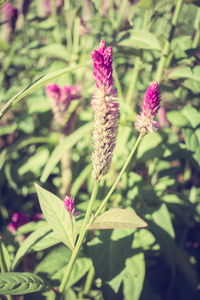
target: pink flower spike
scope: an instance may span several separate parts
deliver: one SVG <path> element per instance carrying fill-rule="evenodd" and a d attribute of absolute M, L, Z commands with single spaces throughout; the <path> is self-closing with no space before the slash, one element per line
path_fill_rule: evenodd
<path fill-rule="evenodd" d="M 81 213 L 79 212 L 75 213 L 75 205 L 74 198 L 66 196 L 64 200 L 63 199 L 65 209 L 69 212 L 71 216 L 73 215 L 76 216 L 77 216 Z"/>
<path fill-rule="evenodd" d="M 135 126 L 138 131 L 144 134 L 151 132 L 157 131 L 159 127 L 159 123 L 158 122 L 154 120 L 154 118 L 158 113 L 160 107 L 159 105 L 161 100 L 160 95 L 158 84 L 157 82 L 153 82 L 148 88 L 145 95 L 143 103 L 142 110 L 141 114 L 136 116 L 136 119 Z"/>
<path fill-rule="evenodd" d="M 114 81 L 112 75 L 113 70 L 112 65 L 112 47 L 105 48 L 105 42 L 101 41 L 99 45 L 98 50 L 93 50 L 91 53 L 94 65 L 94 73 L 95 87 L 96 89 L 93 95 L 92 105 L 94 113 L 94 123 L 93 140 L 94 150 L 92 154 L 93 168 L 92 176 L 96 180 L 100 180 L 109 170 L 113 153 L 116 143 L 116 138 L 118 131 L 119 105 L 117 98 L 116 89 L 113 89 Z"/>

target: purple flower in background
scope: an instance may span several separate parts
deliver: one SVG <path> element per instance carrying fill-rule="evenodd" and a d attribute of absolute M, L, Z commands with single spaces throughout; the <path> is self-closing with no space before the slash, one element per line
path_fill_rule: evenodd
<path fill-rule="evenodd" d="M 12 5 L 10 1 L 6 2 L 2 7 L 2 22 L 5 23 L 3 22 L 8 22 L 9 25 L 13 32 L 15 29 L 15 27 L 18 15 L 18 10 Z"/>
<path fill-rule="evenodd" d="M 159 123 L 158 122 L 154 120 L 154 118 L 158 113 L 160 107 L 159 105 L 161 100 L 159 90 L 158 84 L 157 82 L 153 82 L 148 88 L 145 95 L 143 102 L 142 110 L 141 114 L 136 116 L 136 119 L 135 126 L 138 131 L 145 134 L 148 132 L 152 132 L 157 131 L 159 127 Z"/>
<path fill-rule="evenodd" d="M 51 0 L 46 0 L 44 1 L 45 7 L 45 9 L 47 14 L 51 14 L 53 10 L 51 6 Z M 64 5 L 64 0 L 53 0 L 55 1 L 55 5 L 56 7 L 57 13 L 60 13 L 62 8 Z"/>
<path fill-rule="evenodd" d="M 16 234 L 18 228 L 30 222 L 30 219 L 28 215 L 21 212 L 14 212 L 12 218 L 12 222 L 9 223 L 8 226 L 10 232 L 14 235 Z"/>
<path fill-rule="evenodd" d="M 41 215 L 38 213 L 33 216 L 32 220 L 30 219 L 28 215 L 21 212 L 14 212 L 13 215 L 11 220 L 12 220 L 8 225 L 8 229 L 14 236 L 16 233 L 18 228 L 32 221 L 37 222 L 41 220 Z M 21 235 L 18 239 L 19 242 L 23 240 L 28 236 L 26 235 Z"/>
<path fill-rule="evenodd" d="M 73 215 L 76 216 L 77 216 L 81 213 L 79 212 L 75 213 L 75 205 L 74 198 L 66 196 L 64 200 L 63 199 L 65 209 L 69 212 L 71 216 Z"/>
<path fill-rule="evenodd" d="M 45 89 L 47 97 L 50 99 L 51 104 L 53 113 L 55 117 L 56 122 L 60 125 L 62 125 L 64 121 L 65 115 L 66 117 L 66 112 L 68 108 L 71 101 L 76 99 L 80 99 L 81 97 L 81 86 L 78 85 L 76 86 L 65 85 L 62 89 L 56 84 L 48 84 Z"/>
<path fill-rule="evenodd" d="M 166 115 L 166 111 L 164 107 L 161 107 L 159 111 L 158 118 L 160 127 L 163 128 L 167 128 L 169 126 L 169 122 Z"/>
<path fill-rule="evenodd" d="M 96 89 L 93 95 L 92 106 L 94 113 L 94 123 L 93 140 L 94 150 L 92 154 L 93 168 L 92 176 L 96 180 L 100 180 L 103 175 L 107 174 L 110 167 L 111 161 L 113 155 L 113 151 L 116 145 L 116 138 L 118 131 L 119 103 L 117 102 L 117 98 L 116 89 L 113 89 L 114 81 L 112 75 L 113 70 L 112 65 L 112 47 L 105 48 L 105 42 L 101 41 L 99 45 L 98 50 L 93 50 L 91 53 L 93 59 L 94 67 L 94 73 L 95 87 Z"/>

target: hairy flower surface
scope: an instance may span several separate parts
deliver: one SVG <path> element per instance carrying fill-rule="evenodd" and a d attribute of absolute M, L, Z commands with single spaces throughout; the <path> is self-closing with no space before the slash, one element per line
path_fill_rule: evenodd
<path fill-rule="evenodd" d="M 80 212 L 75 213 L 75 205 L 74 198 L 66 196 L 64 200 L 63 199 L 65 209 L 70 213 L 70 215 L 78 216 L 80 213 Z"/>
<path fill-rule="evenodd" d="M 66 85 L 62 88 L 61 88 L 56 84 L 47 84 L 45 88 L 46 94 L 47 96 L 50 100 L 52 108 L 53 113 L 55 117 L 57 123 L 61 125 L 63 124 L 66 113 L 67 110 L 71 101 L 76 99 L 80 99 L 81 97 L 81 87 L 77 85 L 78 86 L 74 86 Z"/>
<path fill-rule="evenodd" d="M 135 126 L 138 131 L 145 134 L 148 132 L 152 132 L 157 131 L 159 127 L 159 123 L 158 122 L 154 120 L 154 118 L 158 113 L 160 107 L 159 105 L 161 100 L 159 90 L 158 84 L 157 82 L 153 82 L 148 88 L 145 95 L 143 102 L 142 110 L 141 114 L 136 116 L 136 119 Z"/>
<path fill-rule="evenodd" d="M 111 161 L 113 155 L 113 151 L 116 145 L 116 138 L 118 131 L 119 104 L 117 101 L 116 89 L 113 89 L 114 81 L 112 75 L 113 70 L 112 65 L 112 47 L 105 48 L 105 42 L 101 41 L 99 45 L 98 50 L 93 50 L 91 54 L 93 59 L 94 67 L 94 73 L 95 87 L 96 89 L 93 95 L 92 105 L 94 113 L 94 123 L 93 140 L 94 150 L 92 154 L 93 167 L 93 171 L 92 175 L 95 180 L 100 180 L 108 171 L 110 167 Z"/>

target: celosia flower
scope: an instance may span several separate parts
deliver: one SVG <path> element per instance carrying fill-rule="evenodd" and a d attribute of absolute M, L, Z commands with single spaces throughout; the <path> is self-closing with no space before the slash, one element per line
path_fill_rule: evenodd
<path fill-rule="evenodd" d="M 48 84 L 45 89 L 46 93 L 49 98 L 51 102 L 53 114 L 54 114 L 56 122 L 61 125 L 63 124 L 66 113 L 67 110 L 71 101 L 76 99 L 80 99 L 81 97 L 81 87 L 77 85 L 78 86 L 74 86 L 66 85 L 62 88 L 61 88 L 56 84 Z"/>
<path fill-rule="evenodd" d="M 18 10 L 14 7 L 13 6 L 10 1 L 9 1 L 5 3 L 2 8 L 2 21 L 4 22 L 8 22 L 9 26 L 11 27 L 12 31 L 14 31 L 16 23 L 16 22 L 18 15 Z"/>
<path fill-rule="evenodd" d="M 75 205 L 74 198 L 66 196 L 64 200 L 63 199 L 65 209 L 69 212 L 70 216 L 77 216 L 81 213 L 79 212 L 75 213 Z"/>
<path fill-rule="evenodd" d="M 159 123 L 158 122 L 154 120 L 154 118 L 158 113 L 160 107 L 159 105 L 161 100 L 159 90 L 158 84 L 157 82 L 153 82 L 148 88 L 145 95 L 143 102 L 142 110 L 141 114 L 136 116 L 136 119 L 135 126 L 137 130 L 144 134 L 151 132 L 157 131 L 159 127 Z"/>
<path fill-rule="evenodd" d="M 112 47 L 105 48 L 105 42 L 101 41 L 99 45 L 98 50 L 93 50 L 91 54 L 93 59 L 94 67 L 94 73 L 95 87 L 96 89 L 93 95 L 92 105 L 94 113 L 94 123 L 93 140 L 94 150 L 92 154 L 93 167 L 93 171 L 92 175 L 95 180 L 100 180 L 108 171 L 110 167 L 111 161 L 113 155 L 113 151 L 116 145 L 116 138 L 118 131 L 119 104 L 117 101 L 116 89 L 113 89 L 114 81 L 112 75 L 113 70 L 112 65 Z"/>

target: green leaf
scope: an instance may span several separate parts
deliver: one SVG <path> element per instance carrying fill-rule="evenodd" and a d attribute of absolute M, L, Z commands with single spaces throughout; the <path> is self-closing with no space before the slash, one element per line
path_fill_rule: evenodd
<path fill-rule="evenodd" d="M 168 78 L 171 79 L 177 80 L 178 79 L 182 79 L 186 78 L 198 81 L 199 83 L 200 81 L 200 66 L 196 66 L 193 68 L 191 68 L 188 66 L 184 67 L 179 67 L 175 69 L 175 70 L 170 73 L 169 72 Z"/>
<path fill-rule="evenodd" d="M 44 280 L 40 277 L 31 273 L 26 273 L 10 272 L 12 273 L 8 273 L 0 274 L 0 294 L 3 295 L 21 295 L 35 292 L 53 290 L 53 288 Z"/>
<path fill-rule="evenodd" d="M 54 232 L 52 231 L 48 233 L 43 237 L 43 238 L 36 243 L 31 246 L 31 251 L 41 251 L 45 249 L 49 248 L 62 242 L 56 237 Z"/>
<path fill-rule="evenodd" d="M 52 281 L 56 281 L 58 280 L 61 282 L 66 271 L 66 266 L 68 265 L 71 255 L 71 251 L 63 245 L 54 249 L 49 253 L 45 257 L 37 266 L 35 270 L 35 271 L 38 275 L 40 274 L 44 277 L 51 278 Z M 67 284 L 67 288 L 71 287 L 73 285 L 77 282 L 87 273 L 90 268 L 92 263 L 90 258 L 85 257 L 78 257 L 76 261 L 68 282 Z"/>
<path fill-rule="evenodd" d="M 0 120 L 6 112 L 17 103 L 25 96 L 33 91 L 39 87 L 43 85 L 49 81 L 67 73 L 86 66 L 91 64 L 89 63 L 90 64 L 80 65 L 75 67 L 67 68 L 53 72 L 49 74 L 43 76 L 37 79 L 32 83 L 25 88 L 16 95 L 9 100 L 4 106 L 0 112 Z"/>
<path fill-rule="evenodd" d="M 15 256 L 12 266 L 12 270 L 14 270 L 17 266 L 21 259 L 24 255 L 31 251 L 31 249 L 34 245 L 35 244 L 41 240 L 45 235 L 51 231 L 51 229 L 48 224 L 47 224 L 40 228 L 38 229 L 29 235 L 22 243 Z"/>
<path fill-rule="evenodd" d="M 140 296 L 143 286 L 145 275 L 145 258 L 143 253 L 139 253 L 127 259 L 126 260 L 126 266 L 124 274 L 123 282 L 124 286 L 123 290 L 124 296 L 124 300 L 131 300 L 129 299 L 139 300 Z"/>
<path fill-rule="evenodd" d="M 43 148 L 43 147 L 38 151 L 25 162 L 18 170 L 18 174 L 21 176 L 29 172 L 35 173 L 33 174 L 39 175 L 41 167 L 43 167 L 46 163 L 48 159 L 49 155 L 49 152 L 47 148 Z"/>
<path fill-rule="evenodd" d="M 196 111 L 198 110 L 196 109 L 190 105 L 187 105 L 183 108 L 182 113 L 187 119 L 190 125 L 186 128 L 182 128 L 182 130 L 186 145 L 187 149 L 192 152 L 192 155 L 196 162 L 200 165 L 200 112 Z"/>
<path fill-rule="evenodd" d="M 41 56 L 41 54 L 48 57 L 62 59 L 65 61 L 69 59 L 69 54 L 67 50 L 67 47 L 61 44 L 51 43 L 39 49 L 39 53 Z"/>
<path fill-rule="evenodd" d="M 88 243 L 89 250 L 91 255 L 95 270 L 95 273 L 102 279 L 104 292 L 106 296 L 105 299 L 115 299 L 113 292 L 117 293 L 123 279 L 125 268 L 125 262 L 126 258 L 130 255 L 130 251 L 133 238 L 132 234 L 135 229 L 115 229 L 112 231 L 108 230 L 104 231 L 101 231 L 99 236 L 94 238 L 93 240 Z"/>
<path fill-rule="evenodd" d="M 187 119 L 182 113 L 181 111 L 171 111 L 167 113 L 167 117 L 169 121 L 169 122 L 176 126 L 181 127 L 189 125 L 189 123 Z"/>
<path fill-rule="evenodd" d="M 55 166 L 56 166 L 61 159 L 66 150 L 71 148 L 82 138 L 84 134 L 88 133 L 92 128 L 93 124 L 93 122 L 89 122 L 91 123 L 87 123 L 65 138 L 62 143 L 57 146 L 54 150 L 49 159 L 44 169 L 40 180 L 41 182 L 45 182 Z"/>
<path fill-rule="evenodd" d="M 117 37 L 117 44 L 120 46 L 124 46 L 139 49 L 156 50 L 160 51 L 161 49 L 157 39 L 155 36 L 155 35 L 148 31 L 144 30 L 127 30 L 119 33 Z"/>
<path fill-rule="evenodd" d="M 162 141 L 162 136 L 157 132 L 152 132 L 154 133 L 149 133 L 143 137 L 143 138 L 138 147 L 137 154 L 137 158 L 140 159 L 146 160 L 151 159 L 156 157 L 160 154 L 159 151 L 159 145 Z"/>
<path fill-rule="evenodd" d="M 153 211 L 151 211 L 149 215 L 145 215 L 148 220 L 149 230 L 151 230 L 155 236 L 157 241 L 160 245 L 162 251 L 169 265 L 172 270 L 175 270 L 175 263 L 176 259 L 175 254 L 175 246 L 174 239 L 175 235 L 169 212 L 167 208 L 166 204 L 162 204 L 159 208 Z"/>
<path fill-rule="evenodd" d="M 103 229 L 124 228 L 133 228 L 146 227 L 148 224 L 141 219 L 141 218 L 131 211 L 122 209 L 120 208 L 114 208 L 116 209 L 111 209 L 107 211 L 98 217 L 95 221 L 95 222 L 90 225 L 89 228 Z"/>
<path fill-rule="evenodd" d="M 70 214 L 69 213 L 64 207 L 63 201 L 53 194 L 47 191 L 36 184 L 35 185 L 38 196 L 41 208 L 46 219 L 49 224 L 49 225 L 53 230 L 57 237 L 67 246 L 71 249 L 73 248 L 76 240 L 77 234 L 76 222 L 74 217 L 70 218 Z M 73 225 L 73 235 L 72 232 L 72 223 Z"/>
<path fill-rule="evenodd" d="M 5 262 L 6 272 L 9 271 L 10 271 L 11 265 L 10 257 L 9 253 L 7 249 L 2 241 L 0 241 L 1 245 L 0 243 L 0 260 L 1 258 L 1 249 L 2 251 L 3 258 Z M 3 274 L 2 270 L 1 271 Z M 0 238 L 1 240 L 1 236 Z"/>

